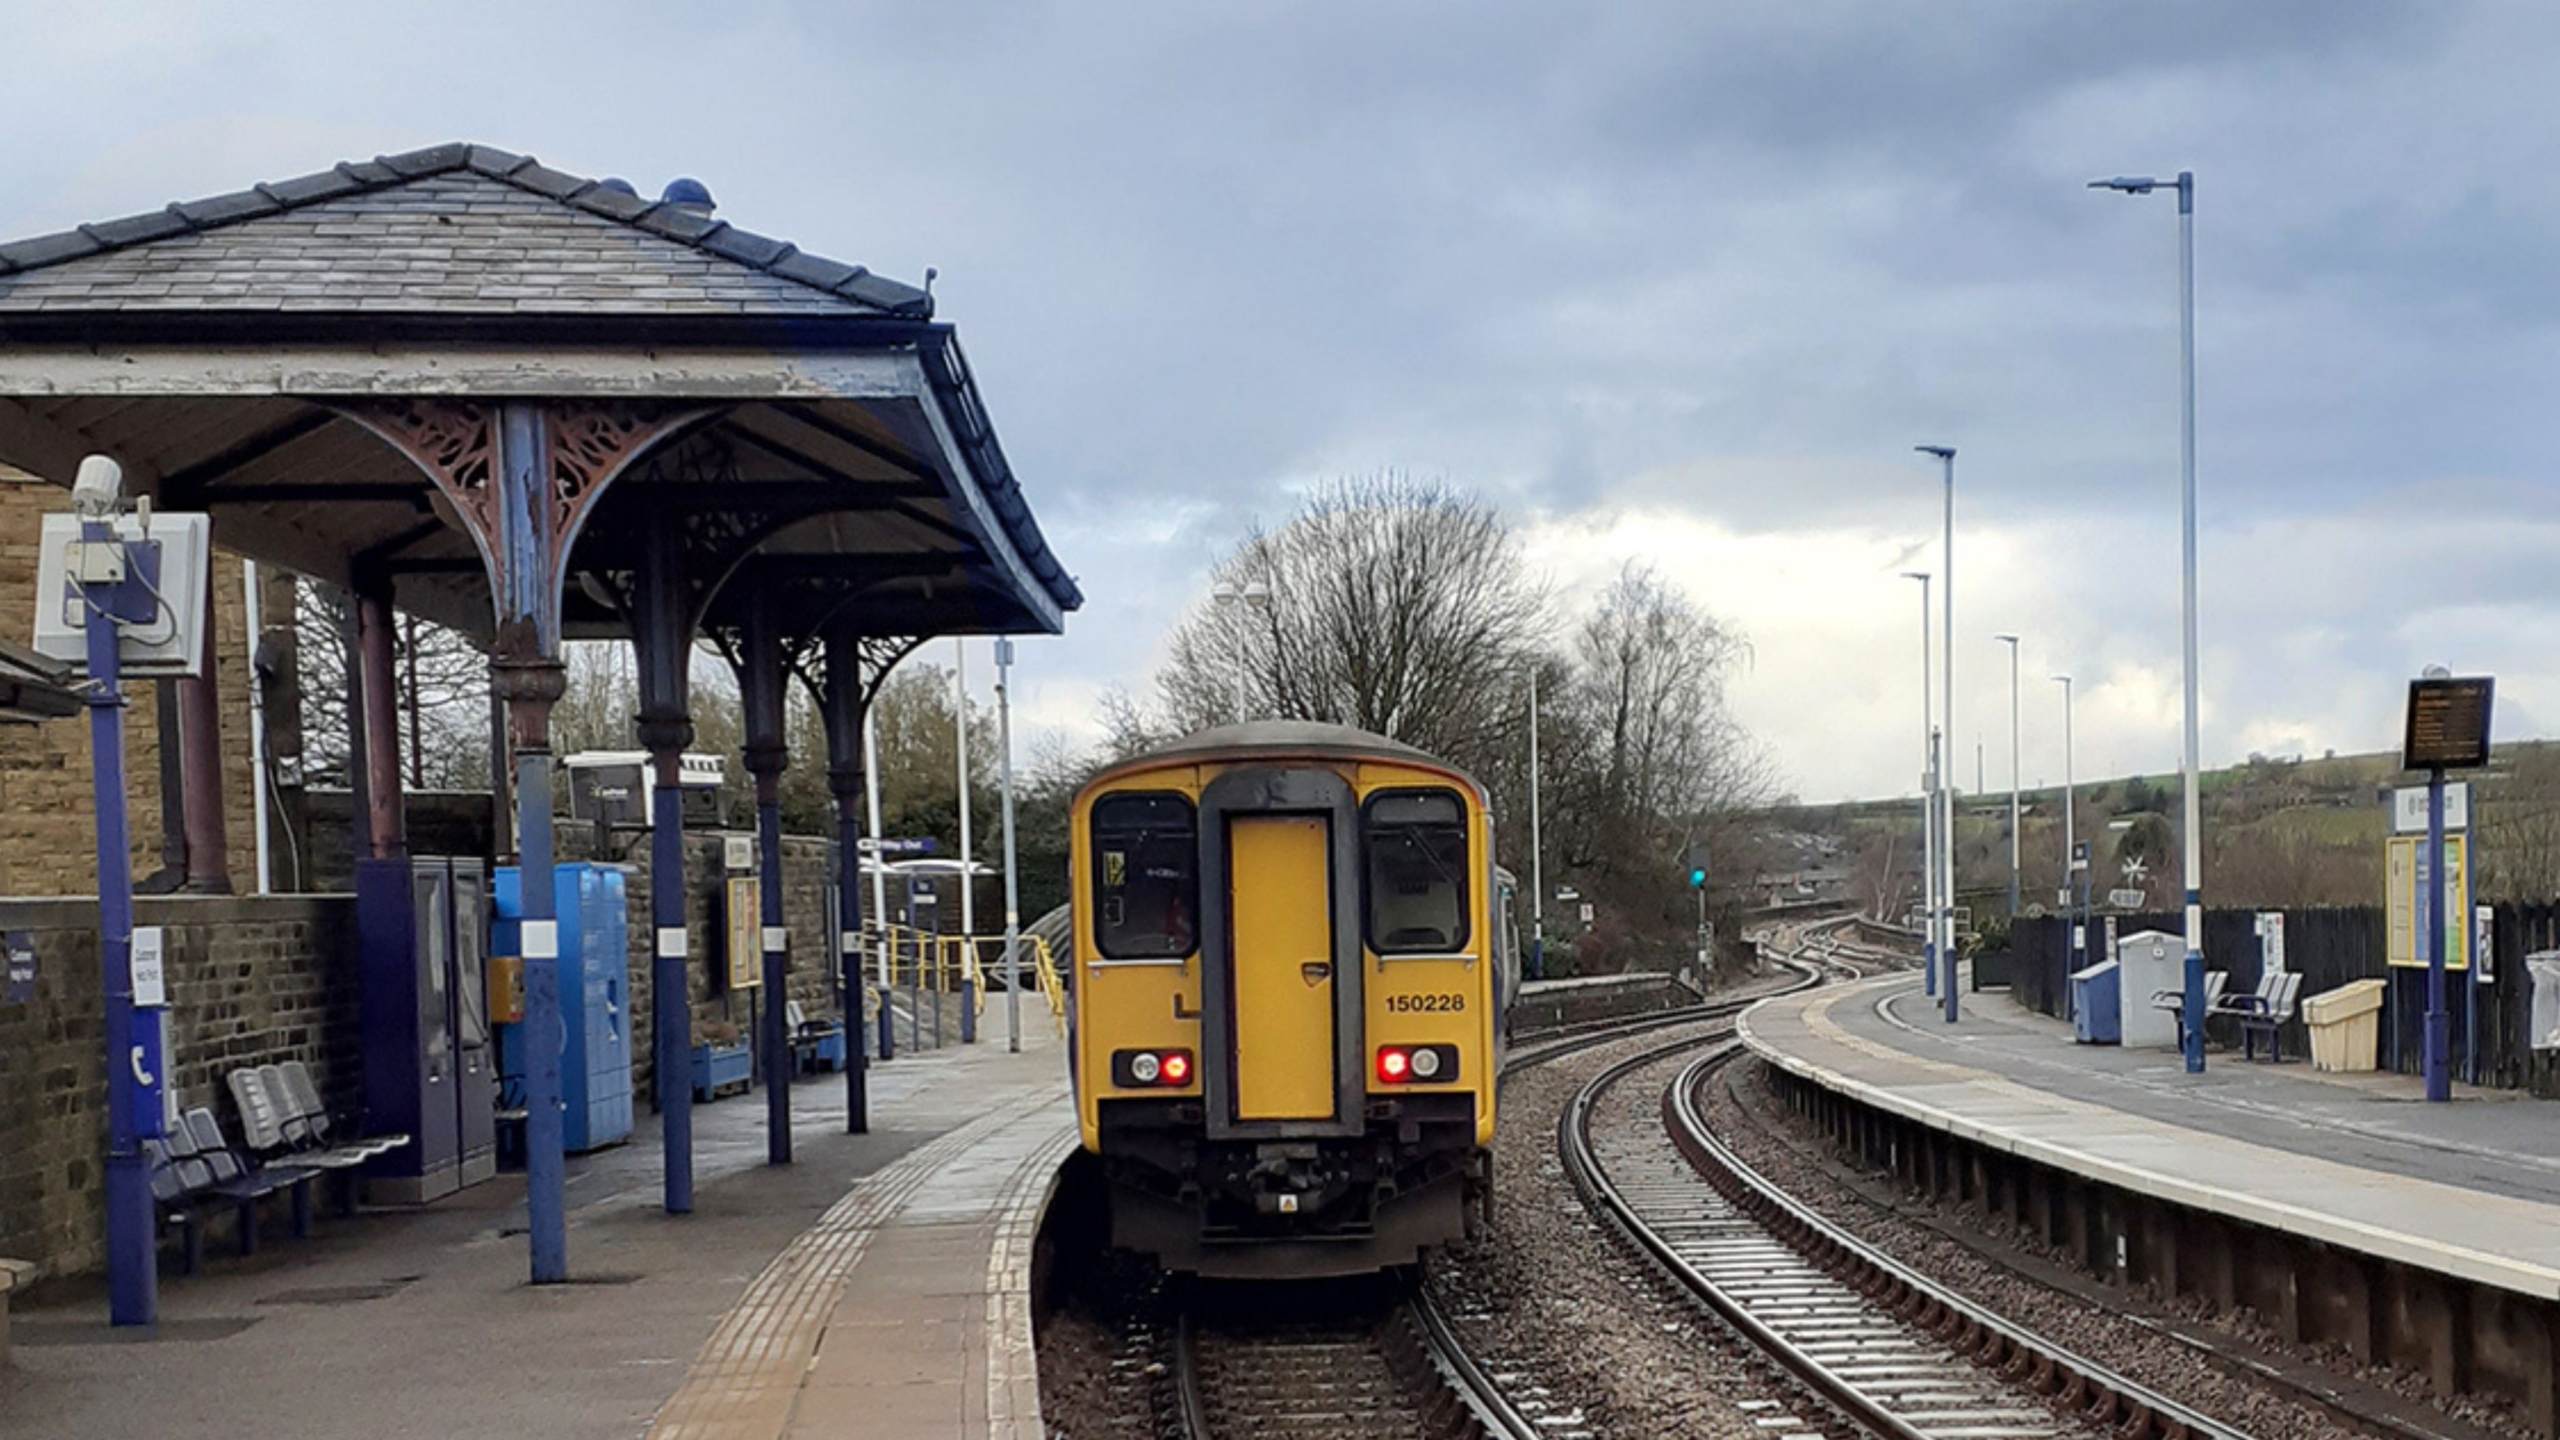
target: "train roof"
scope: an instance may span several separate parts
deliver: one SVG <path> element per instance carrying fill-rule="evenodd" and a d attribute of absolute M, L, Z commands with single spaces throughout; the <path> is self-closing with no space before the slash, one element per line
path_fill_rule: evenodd
<path fill-rule="evenodd" d="M 1157 748 L 1117 762 L 1095 777 L 1095 783 L 1118 775 L 1168 764 L 1221 762 L 1244 758 L 1295 758 L 1390 761 L 1417 764 L 1448 773 L 1467 784 L 1480 798 L 1486 792 L 1473 778 L 1444 759 L 1394 739 L 1347 725 L 1295 720 L 1271 720 L 1212 727 L 1179 738 Z"/>

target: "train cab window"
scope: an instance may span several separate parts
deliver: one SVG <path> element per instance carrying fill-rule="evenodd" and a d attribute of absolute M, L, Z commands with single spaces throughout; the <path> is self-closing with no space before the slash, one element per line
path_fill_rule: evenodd
<path fill-rule="evenodd" d="M 1464 810 L 1457 796 L 1447 791 L 1406 791 L 1375 794 L 1365 806 L 1367 942 L 1377 955 L 1448 954 L 1462 948 L 1468 941 L 1467 906 L 1468 838 Z"/>
<path fill-rule="evenodd" d="M 1096 946 L 1104 957 L 1116 959 L 1177 959 L 1195 950 L 1198 900 L 1196 817 L 1192 803 L 1181 795 L 1132 793 L 1106 796 L 1094 801 L 1090 819 Z"/>

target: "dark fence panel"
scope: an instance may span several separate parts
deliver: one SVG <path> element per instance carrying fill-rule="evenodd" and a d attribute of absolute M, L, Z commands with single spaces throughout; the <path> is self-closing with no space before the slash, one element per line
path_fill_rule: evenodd
<path fill-rule="evenodd" d="M 2496 907 L 2488 983 L 2459 971 L 2446 976 L 2452 1062 L 2457 1077 L 2493 1087 L 2527 1089 L 2539 1096 L 2560 1097 L 2560 1053 L 2530 1048 L 2531 983 L 2523 957 L 2538 951 L 2560 949 L 2560 903 Z M 2357 980 L 2381 978 L 2388 982 L 2377 1059 L 2382 1068 L 2413 1074 L 2421 1070 L 2427 971 L 2386 966 L 2385 910 L 2371 906 L 2284 910 L 2287 968 L 2304 976 L 2300 994 L 2307 999 Z M 2061 917 L 2020 918 L 2012 928 L 2008 965 L 2012 997 L 2040 1013 L 2068 1019 L 2069 922 Z M 2227 991 L 2246 994 L 2258 985 L 2264 965 L 2255 932 L 2255 910 L 2209 910 L 2204 918 L 2207 965 L 2228 972 Z M 2151 930 L 2181 933 L 2182 916 L 2166 913 L 2112 916 L 2116 936 Z M 2287 1054 L 2307 1054 L 2308 1032 L 2298 1018 L 2284 1033 Z M 2108 937 L 2103 917 L 2092 923 L 2087 964 L 2103 956 Z M 2236 1044 L 2237 1026 L 2225 1019 L 2208 1027 L 2216 1043 Z M 2148 1003 L 2148 997 L 2127 997 L 2127 1005 Z"/>

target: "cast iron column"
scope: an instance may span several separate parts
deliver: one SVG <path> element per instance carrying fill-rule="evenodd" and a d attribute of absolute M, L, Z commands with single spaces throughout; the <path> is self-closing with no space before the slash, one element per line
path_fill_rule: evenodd
<path fill-rule="evenodd" d="M 403 788 L 400 768 L 391 599 L 388 587 L 361 582 L 353 592 L 357 637 L 355 660 L 360 673 L 367 821 L 368 859 L 393 859 L 406 854 Z"/>
<path fill-rule="evenodd" d="M 682 821 L 681 755 L 695 734 L 689 713 L 690 603 L 682 566 L 682 534 L 661 515 L 651 515 L 634 591 L 634 639 L 640 690 L 637 737 L 651 757 L 653 773 L 650 875 L 652 942 L 651 989 L 654 1091 L 661 1120 L 663 1207 L 668 1214 L 689 1214 L 693 1207 L 688 889 Z"/>
<path fill-rule="evenodd" d="M 834 951 L 841 976 L 846 1050 L 847 1131 L 853 1135 L 867 1132 L 867 984 L 863 971 L 860 847 L 863 833 L 865 785 L 862 737 L 863 694 L 860 638 L 846 627 L 838 626 L 826 633 L 823 715 L 830 755 L 829 784 L 837 808 L 838 934 Z"/>
<path fill-rule="evenodd" d="M 553 495 L 547 415 L 537 403 L 509 402 L 499 416 L 500 537 L 507 566 L 497 599 L 498 626 L 492 661 L 494 686 L 506 705 L 515 756 L 525 1003 L 524 1033 L 530 1038 L 562 1035 L 554 862 L 549 721 L 551 709 L 566 689 L 558 651 Z M 560 1283 L 567 1279 L 561 1053 L 557 1040 L 535 1040 L 526 1047 L 528 1234 L 532 1283 Z M 387 665 L 381 686 L 366 685 L 368 708 L 391 702 Z"/>
<path fill-rule="evenodd" d="M 784 726 L 784 674 L 781 643 L 767 586 L 758 581 L 749 596 L 741 681 L 744 727 L 743 761 L 755 782 L 758 815 L 760 920 L 764 1001 L 762 1045 L 768 1113 L 768 1161 L 775 1165 L 791 1163 L 790 1086 L 793 1063 L 787 1011 L 788 981 L 778 783 L 788 760 Z"/>

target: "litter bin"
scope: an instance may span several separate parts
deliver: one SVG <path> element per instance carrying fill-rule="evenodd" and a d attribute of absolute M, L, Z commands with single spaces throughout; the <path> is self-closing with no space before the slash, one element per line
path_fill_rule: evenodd
<path fill-rule="evenodd" d="M 2115 1044 L 2121 1042 L 2121 996 L 2119 962 L 2108 960 L 2075 972 L 2070 977 L 2075 1019 L 2075 1038 L 2080 1044 Z"/>
<path fill-rule="evenodd" d="M 2300 1009 L 2310 1035 L 2313 1062 L 2317 1070 L 2339 1072 L 2376 1070 L 2380 1017 L 2387 982 L 2378 979 L 2356 981 L 2302 1001 Z"/>
<path fill-rule="evenodd" d="M 2541 951 L 2526 955 L 2525 960 L 2530 987 L 2530 1020 L 2529 1045 L 2536 1050 L 2560 1048 L 2560 951 Z"/>

